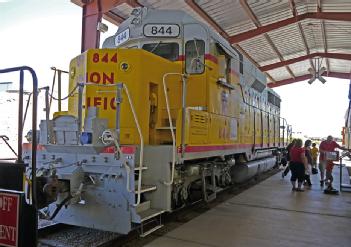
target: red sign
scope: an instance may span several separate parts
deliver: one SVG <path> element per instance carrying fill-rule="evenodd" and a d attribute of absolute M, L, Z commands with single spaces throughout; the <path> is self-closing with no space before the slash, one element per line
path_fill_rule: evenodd
<path fill-rule="evenodd" d="M 0 192 L 0 246 L 13 247 L 18 247 L 18 238 L 19 216 L 19 195 L 7 193 Z"/>

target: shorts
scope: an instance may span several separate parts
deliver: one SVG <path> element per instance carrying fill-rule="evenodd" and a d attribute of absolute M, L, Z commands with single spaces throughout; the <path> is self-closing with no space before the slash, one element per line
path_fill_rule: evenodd
<path fill-rule="evenodd" d="M 330 161 L 327 163 L 326 170 L 327 172 L 331 172 L 333 170 L 334 164 L 332 161 Z"/>
<path fill-rule="evenodd" d="M 334 163 L 331 161 L 323 160 L 325 161 L 320 161 L 319 166 L 319 170 L 322 172 L 326 171 L 324 170 L 328 171 L 332 171 L 334 166 Z"/>
<path fill-rule="evenodd" d="M 327 162 L 325 159 L 324 161 L 320 161 L 319 166 L 319 168 L 320 172 L 324 172 L 326 168 Z"/>

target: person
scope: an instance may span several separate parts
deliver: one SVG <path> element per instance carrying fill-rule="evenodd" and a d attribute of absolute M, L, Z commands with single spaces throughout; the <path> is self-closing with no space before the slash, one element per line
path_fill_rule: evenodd
<path fill-rule="evenodd" d="M 316 143 L 312 143 L 311 153 L 312 159 L 312 167 L 315 168 L 316 168 L 317 164 L 317 161 L 319 150 L 316 146 Z"/>
<path fill-rule="evenodd" d="M 290 152 L 290 163 L 291 177 L 292 191 L 297 191 L 301 192 L 304 191 L 301 187 L 304 180 L 305 170 L 306 165 L 307 167 L 307 160 L 305 154 L 305 149 L 302 147 L 303 143 L 301 139 L 296 139 L 295 144 L 291 149 Z M 296 179 L 298 183 L 296 188 Z"/>
<path fill-rule="evenodd" d="M 310 165 L 311 167 L 313 162 L 312 159 L 311 149 L 310 147 L 312 143 L 312 141 L 310 140 L 306 140 L 304 144 L 305 154 L 307 161 L 307 166 L 305 167 L 305 171 L 304 184 L 308 185 L 310 188 L 312 185 L 310 178 L 310 170 L 311 172 Z"/>
<path fill-rule="evenodd" d="M 286 168 L 285 169 L 282 174 L 282 178 L 284 178 L 288 174 L 290 170 L 289 166 L 290 160 L 290 149 L 295 145 L 296 139 L 293 139 L 291 143 L 289 144 L 288 145 L 286 149 L 287 151 L 287 160 L 288 164 Z"/>
<path fill-rule="evenodd" d="M 338 148 L 342 150 L 348 150 L 347 148 L 343 147 L 342 147 L 334 141 L 332 136 L 330 135 L 329 135 L 326 140 L 322 141 L 319 147 L 320 156 L 319 161 L 320 179 L 321 177 L 320 184 L 322 186 L 324 186 L 324 182 L 327 181 L 328 185 L 327 189 L 330 190 L 334 190 L 332 186 L 333 178 L 332 173 L 333 167 L 334 165 L 332 161 L 327 159 L 327 153 L 335 151 L 335 148 Z M 324 180 L 324 173 L 325 172 L 326 177 Z"/>

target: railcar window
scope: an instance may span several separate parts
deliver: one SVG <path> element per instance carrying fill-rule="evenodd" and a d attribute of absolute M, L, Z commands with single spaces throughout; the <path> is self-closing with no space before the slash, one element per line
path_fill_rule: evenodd
<path fill-rule="evenodd" d="M 205 53 L 205 42 L 202 40 L 191 40 L 186 42 L 185 47 L 185 56 L 186 72 L 190 74 L 199 74 L 203 73 L 204 69 L 205 61 L 204 57 Z"/>
<path fill-rule="evenodd" d="M 162 57 L 169 60 L 174 61 L 178 60 L 179 54 L 179 47 L 178 43 L 165 43 L 157 42 L 159 43 L 153 43 L 145 44 L 141 47 L 145 50 L 154 53 L 154 54 Z"/>

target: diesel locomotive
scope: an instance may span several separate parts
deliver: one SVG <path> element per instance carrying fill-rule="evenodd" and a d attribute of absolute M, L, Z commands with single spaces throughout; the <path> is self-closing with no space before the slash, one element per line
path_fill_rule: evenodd
<path fill-rule="evenodd" d="M 211 201 L 216 198 L 216 193 L 231 185 L 242 182 L 270 169 L 280 163 L 292 129 L 280 115 L 281 98 L 267 86 L 266 76 L 249 60 L 212 29 L 184 12 L 176 10 L 156 10 L 144 8 L 137 8 L 132 11 L 131 16 L 120 25 L 116 34 L 106 39 L 100 49 L 90 49 L 71 60 L 69 72 L 68 110 L 54 113 L 51 119 L 48 114 L 40 123 L 36 171 L 27 170 L 27 181 L 31 180 L 32 173 L 37 176 L 37 193 L 39 207 L 46 209 L 41 212 L 57 222 L 126 234 L 136 228 L 140 228 L 143 236 L 161 227 L 160 217 L 164 213 L 173 211 L 199 200 Z M 23 156 L 27 162 L 31 162 L 31 142 L 23 144 Z M 144 227 L 150 222 L 157 222 L 148 228 Z"/>

